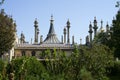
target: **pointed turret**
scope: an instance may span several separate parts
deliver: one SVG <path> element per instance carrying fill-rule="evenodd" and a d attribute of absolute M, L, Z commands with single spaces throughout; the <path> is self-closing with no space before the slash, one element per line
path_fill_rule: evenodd
<path fill-rule="evenodd" d="M 70 21 L 68 19 L 67 23 L 67 27 L 66 25 L 67 29 L 67 43 L 70 44 L 70 31 L 69 33 L 70 25 Z"/>
<path fill-rule="evenodd" d="M 66 43 L 66 36 L 67 32 L 66 31 L 66 26 L 63 30 L 64 38 L 64 43 Z"/>
<path fill-rule="evenodd" d="M 25 37 L 23 33 L 24 32 L 21 33 L 20 41 L 21 45 L 23 43 L 25 43 Z"/>
<path fill-rule="evenodd" d="M 86 46 L 89 46 L 90 42 L 89 40 L 89 36 L 87 34 L 86 39 Z"/>
<path fill-rule="evenodd" d="M 49 33 L 48 37 L 50 35 L 54 35 L 55 33 L 53 22 L 54 22 L 53 17 L 51 14 L 50 26 L 49 32 L 48 35 Z"/>
<path fill-rule="evenodd" d="M 55 33 L 53 22 L 54 20 L 53 21 L 53 16 L 51 16 L 50 24 L 50 28 L 47 36 L 45 40 L 44 39 L 44 43 L 54 44 L 55 43 L 60 43 L 60 42 L 57 37 Z"/>
<path fill-rule="evenodd" d="M 35 30 L 34 43 L 34 44 L 38 44 L 38 33 L 39 35 L 38 23 L 37 19 L 35 19 L 34 24 Z"/>
<path fill-rule="evenodd" d="M 44 43 L 43 42 L 43 35 L 41 35 L 40 38 L 40 44 Z"/>
<path fill-rule="evenodd" d="M 93 26 L 94 32 L 94 38 L 96 35 L 98 27 L 97 26 L 97 21 L 95 16 L 94 19 L 94 23 L 93 21 L 94 27 Z"/>
<path fill-rule="evenodd" d="M 92 25 L 90 21 L 89 30 L 89 32 L 88 30 L 90 37 L 90 44 L 92 41 L 92 35 L 93 31 L 92 30 Z"/>

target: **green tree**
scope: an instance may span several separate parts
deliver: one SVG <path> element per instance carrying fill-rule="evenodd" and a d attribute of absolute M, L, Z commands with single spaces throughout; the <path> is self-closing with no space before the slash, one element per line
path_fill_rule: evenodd
<path fill-rule="evenodd" d="M 113 62 L 114 58 L 113 57 L 113 53 L 107 46 L 99 44 L 100 45 L 96 44 L 95 44 L 91 47 L 93 48 L 86 47 L 82 48 L 83 55 L 80 57 L 83 59 L 82 62 L 83 66 L 85 66 L 87 70 L 91 72 L 92 75 L 95 79 L 104 80 L 105 76 L 106 78 L 106 73 L 108 72 L 106 68 L 111 67 L 109 66 L 113 66 Z"/>
<path fill-rule="evenodd" d="M 114 56 L 119 58 L 120 60 L 120 10 L 117 12 L 116 19 L 113 20 L 113 24 L 112 31 L 113 31 L 111 35 L 111 41 L 110 39 L 109 44 L 110 48 L 114 48 L 115 49 L 114 54 Z"/>
<path fill-rule="evenodd" d="M 96 35 L 93 41 L 93 43 L 101 44 L 106 45 L 108 46 L 108 42 L 110 39 L 110 31 L 108 32 L 101 32 Z"/>
<path fill-rule="evenodd" d="M 0 59 L 0 80 L 7 80 L 8 79 L 6 71 L 6 65 L 5 61 L 4 61 Z"/>
<path fill-rule="evenodd" d="M 90 74 L 85 74 L 83 73 L 84 76 L 90 76 L 90 75 L 95 79 L 97 79 L 102 80 L 107 79 L 107 73 L 109 73 L 109 70 L 106 68 L 110 68 L 108 67 L 113 66 L 113 56 L 112 52 L 113 53 L 107 46 L 101 44 L 97 45 L 99 44 L 96 44 L 92 45 L 92 47 L 80 46 L 80 49 L 75 48 L 75 49 L 72 55 L 71 56 L 70 58 L 69 56 L 69 61 L 67 62 L 70 62 L 66 72 L 67 76 L 71 79 L 69 80 L 77 80 L 81 79 L 82 73 L 81 75 L 81 71 L 80 73 L 81 69 L 83 69 L 83 67 L 85 68 L 87 72 L 90 72 Z"/>
<path fill-rule="evenodd" d="M 83 67 L 80 71 L 80 75 L 76 76 L 79 78 L 77 79 L 86 80 L 94 80 L 92 77 L 92 76 L 90 72 L 86 70 L 87 69 Z"/>
<path fill-rule="evenodd" d="M 110 80 L 119 80 L 120 78 L 119 74 L 120 76 L 120 61 L 115 61 L 114 64 L 114 66 L 109 69 L 111 69 L 111 73 L 109 74 Z"/>
<path fill-rule="evenodd" d="M 10 18 L 9 16 L 5 14 L 4 10 L 2 9 L 0 13 L 0 57 L 6 52 L 8 52 L 13 46 L 14 40 L 15 42 L 15 37 L 16 25 L 13 20 L 11 16 Z"/>
<path fill-rule="evenodd" d="M 48 75 L 45 69 L 45 68 L 41 62 L 39 61 L 34 57 L 21 57 L 23 58 L 18 58 L 14 60 L 13 59 L 9 65 L 8 63 L 7 70 L 7 74 L 14 73 L 15 77 L 15 80 L 37 80 L 44 79 L 45 75 L 44 77 L 45 74 Z"/>

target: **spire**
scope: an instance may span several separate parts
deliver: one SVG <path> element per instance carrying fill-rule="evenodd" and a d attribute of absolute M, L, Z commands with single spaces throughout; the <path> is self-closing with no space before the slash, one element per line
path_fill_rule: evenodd
<path fill-rule="evenodd" d="M 24 32 L 21 32 L 20 43 L 25 43 L 25 37 L 23 33 Z"/>
<path fill-rule="evenodd" d="M 44 43 L 43 42 L 43 35 L 41 35 L 40 38 L 40 44 Z"/>
<path fill-rule="evenodd" d="M 57 37 L 55 33 L 53 22 L 54 20 L 53 21 L 53 16 L 51 14 L 50 27 L 50 28 L 47 36 L 43 43 L 48 43 L 52 44 L 56 43 L 60 43 L 60 42 Z"/>
<path fill-rule="evenodd" d="M 37 44 L 38 44 L 38 36 L 39 32 L 38 25 L 37 17 L 34 22 L 34 26 L 35 30 L 34 29 L 35 33 L 34 38 L 34 43 Z"/>
<path fill-rule="evenodd" d="M 92 33 L 93 33 L 92 29 L 92 25 L 90 21 L 89 27 L 89 31 L 87 32 Z"/>
<path fill-rule="evenodd" d="M 53 19 L 53 15 L 51 15 L 50 26 L 49 32 L 48 35 L 49 33 L 48 37 L 50 35 L 54 35 L 55 33 L 53 22 L 54 20 Z"/>
<path fill-rule="evenodd" d="M 89 28 L 89 32 L 88 30 L 90 37 L 90 44 L 92 41 L 92 35 L 93 31 L 92 30 L 92 25 L 90 21 Z"/>
<path fill-rule="evenodd" d="M 70 30 L 69 32 L 70 26 L 70 22 L 68 18 L 67 24 L 66 28 L 67 26 L 67 43 L 70 44 Z"/>
<path fill-rule="evenodd" d="M 89 41 L 89 36 L 87 34 L 86 39 L 86 45 L 88 46 L 90 42 Z"/>
<path fill-rule="evenodd" d="M 96 36 L 97 31 L 98 27 L 97 26 L 97 21 L 95 16 L 94 19 L 94 23 L 93 21 L 94 27 L 93 26 L 94 32 L 94 36 Z"/>
<path fill-rule="evenodd" d="M 67 32 L 66 31 L 66 26 L 63 30 L 64 38 L 64 43 L 66 43 L 66 36 Z"/>
<path fill-rule="evenodd" d="M 103 28 L 103 21 L 101 19 L 101 28 Z"/>
<path fill-rule="evenodd" d="M 70 27 L 70 23 L 69 18 L 67 22 L 67 27 L 71 28 Z"/>
<path fill-rule="evenodd" d="M 35 24 L 34 27 L 38 27 L 38 22 L 36 17 L 34 23 Z"/>
<path fill-rule="evenodd" d="M 54 20 L 53 19 L 53 15 L 51 15 L 51 18 L 50 23 L 52 23 L 53 25 Z"/>

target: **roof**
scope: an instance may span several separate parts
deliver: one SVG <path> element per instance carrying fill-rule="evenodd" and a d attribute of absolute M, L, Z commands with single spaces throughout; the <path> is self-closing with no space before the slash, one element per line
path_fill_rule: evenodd
<path fill-rule="evenodd" d="M 59 44 L 60 42 L 57 37 L 55 33 L 53 22 L 54 20 L 53 21 L 53 16 L 51 16 L 50 24 L 50 28 L 47 36 L 43 43 L 44 44 Z"/>
<path fill-rule="evenodd" d="M 60 49 L 73 49 L 73 45 L 69 44 L 42 44 L 38 45 L 30 44 L 17 44 L 15 47 L 15 49 L 55 49 L 53 48 Z"/>

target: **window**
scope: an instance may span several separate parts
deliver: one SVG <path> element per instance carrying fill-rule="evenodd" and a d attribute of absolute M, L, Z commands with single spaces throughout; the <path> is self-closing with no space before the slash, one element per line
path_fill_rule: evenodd
<path fill-rule="evenodd" d="M 22 51 L 22 56 L 25 56 L 25 51 Z"/>
<path fill-rule="evenodd" d="M 34 51 L 32 51 L 31 55 L 34 56 L 36 55 L 36 52 Z"/>

